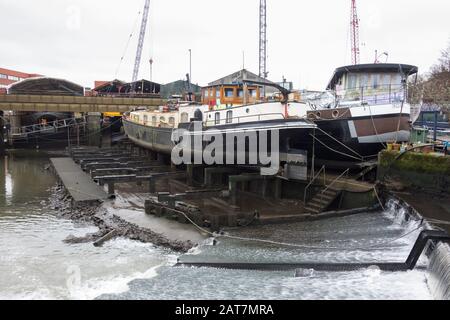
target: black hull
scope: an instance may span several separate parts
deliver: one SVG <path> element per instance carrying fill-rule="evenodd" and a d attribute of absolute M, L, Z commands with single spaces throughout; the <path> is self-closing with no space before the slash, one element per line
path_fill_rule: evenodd
<path fill-rule="evenodd" d="M 386 148 L 386 144 L 392 141 L 403 142 L 408 142 L 410 138 L 409 129 L 409 115 L 405 114 L 400 117 L 400 119 L 398 114 L 374 117 L 374 119 L 367 117 L 332 120 L 315 121 L 318 127 L 315 131 L 315 139 L 311 137 L 307 144 L 300 144 L 295 147 L 307 149 L 310 155 L 315 154 L 315 157 L 324 160 L 354 162 L 366 161 L 377 158 L 379 152 Z M 353 122 L 355 129 L 351 132 L 349 121 Z M 397 131 L 399 122 L 400 120 L 400 131 Z M 376 131 L 374 127 L 379 129 Z"/>
<path fill-rule="evenodd" d="M 383 150 L 388 142 L 395 139 L 399 142 L 409 142 L 409 114 L 399 115 L 394 114 L 374 117 L 365 117 L 330 120 L 316 120 L 317 129 L 305 128 L 291 128 L 279 131 L 280 162 L 285 162 L 289 153 L 296 153 L 296 151 L 307 151 L 309 158 L 314 154 L 316 158 L 333 161 L 360 162 L 375 159 L 379 152 Z M 124 120 L 125 131 L 132 141 L 145 148 L 166 154 L 171 154 L 175 144 L 171 141 L 173 129 L 167 128 L 158 128 L 145 126 Z M 222 132 L 239 129 L 259 132 L 265 126 L 271 130 L 282 122 L 268 121 L 266 122 L 239 124 L 232 124 L 209 129 L 218 129 Z M 259 128 L 253 129 L 252 125 Z"/>

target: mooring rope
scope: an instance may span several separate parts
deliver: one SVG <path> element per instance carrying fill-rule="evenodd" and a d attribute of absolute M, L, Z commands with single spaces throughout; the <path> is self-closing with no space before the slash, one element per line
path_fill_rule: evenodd
<path fill-rule="evenodd" d="M 427 218 L 427 221 L 431 223 L 442 225 L 450 225 L 450 221 L 446 221 L 437 219 L 433 219 Z"/>
<path fill-rule="evenodd" d="M 376 127 L 373 115 L 371 110 L 371 106 L 369 104 L 368 106 L 369 110 L 372 124 L 375 131 L 375 133 L 380 144 L 385 148 L 387 147 L 386 144 L 381 141 L 378 131 Z"/>
<path fill-rule="evenodd" d="M 370 249 L 377 250 L 385 248 L 380 248 L 380 245 L 384 247 L 394 242 L 402 239 L 410 235 L 418 230 L 422 228 L 423 220 L 419 226 L 409 232 L 389 241 L 382 243 L 360 247 L 355 247 L 351 248 L 347 247 L 330 247 L 312 246 L 296 244 L 280 242 L 275 241 L 252 238 L 241 237 L 218 233 L 209 231 L 201 227 L 197 224 L 185 213 L 181 211 L 174 209 L 169 209 L 172 211 L 177 212 L 181 214 L 193 225 L 201 231 L 212 236 L 216 238 L 225 238 L 234 240 L 254 242 L 277 245 L 288 247 L 302 248 L 304 249 L 323 250 L 366 250 Z"/>
<path fill-rule="evenodd" d="M 317 129 L 335 141 L 339 144 L 343 146 L 343 147 L 347 149 L 360 158 L 359 160 L 364 160 L 364 157 L 360 154 L 345 144 L 334 137 L 318 127 L 317 128 Z"/>
<path fill-rule="evenodd" d="M 313 135 L 311 133 L 310 135 L 313 139 L 317 141 L 321 144 L 326 148 L 335 153 L 351 158 L 356 160 L 360 161 L 364 160 L 362 158 L 358 158 L 351 155 L 347 154 L 343 152 L 338 151 L 330 147 Z"/>
<path fill-rule="evenodd" d="M 386 211 L 384 206 L 383 205 L 378 193 L 377 188 L 376 190 L 376 186 L 375 185 L 373 189 L 378 200 L 380 205 L 384 212 L 385 211 Z"/>
<path fill-rule="evenodd" d="M 290 247 L 306 249 L 317 250 L 371 250 L 377 250 L 382 249 L 386 246 L 404 238 L 421 229 L 424 221 L 422 218 L 420 225 L 412 230 L 400 236 L 389 241 L 372 245 L 365 246 L 359 247 L 335 247 L 329 246 L 325 247 L 321 246 L 314 246 L 304 245 L 260 239 L 235 236 L 230 235 L 222 233 L 212 232 L 200 226 L 191 219 L 187 214 L 182 211 L 175 209 L 170 208 L 171 211 L 181 214 L 195 227 L 202 232 L 211 236 L 215 238 L 225 238 L 233 240 L 262 243 L 282 246 L 286 247 Z M 79 192 L 87 195 L 91 195 L 79 190 L 71 188 L 66 189 Z"/>

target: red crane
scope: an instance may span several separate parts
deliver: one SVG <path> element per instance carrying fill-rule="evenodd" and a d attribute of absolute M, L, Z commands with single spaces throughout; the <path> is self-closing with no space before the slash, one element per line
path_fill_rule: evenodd
<path fill-rule="evenodd" d="M 351 0 L 351 23 L 350 21 L 351 29 L 351 43 L 352 47 L 351 52 L 352 58 L 352 62 L 354 65 L 359 64 L 360 60 L 360 49 L 359 28 L 359 21 L 356 4 L 356 0 Z"/>

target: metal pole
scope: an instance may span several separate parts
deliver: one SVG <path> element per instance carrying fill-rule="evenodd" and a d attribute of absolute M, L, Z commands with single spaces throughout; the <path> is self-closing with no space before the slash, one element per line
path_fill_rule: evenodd
<path fill-rule="evenodd" d="M 434 134 L 433 139 L 434 137 L 434 142 L 438 141 L 437 140 L 437 129 L 438 117 L 438 113 L 436 110 L 434 113 Z"/>
<path fill-rule="evenodd" d="M 153 81 L 153 68 L 152 70 L 153 62 L 153 58 L 152 58 L 149 60 L 150 64 L 150 81 Z"/>
<path fill-rule="evenodd" d="M 189 66 L 190 70 L 189 72 L 190 76 L 190 81 L 192 84 L 192 51 L 193 50 L 189 49 L 190 62 L 189 62 L 190 64 L 190 68 Z"/>
<path fill-rule="evenodd" d="M 79 124 L 77 124 L 77 146 L 80 147 L 80 135 Z"/>
<path fill-rule="evenodd" d="M 68 145 L 69 150 L 71 148 L 70 139 L 70 127 L 67 127 L 67 131 Z"/>
<path fill-rule="evenodd" d="M 312 169 L 311 182 L 312 180 L 313 178 L 314 180 L 315 172 L 315 141 L 316 133 L 316 129 L 313 129 L 313 147 L 312 164 Z"/>

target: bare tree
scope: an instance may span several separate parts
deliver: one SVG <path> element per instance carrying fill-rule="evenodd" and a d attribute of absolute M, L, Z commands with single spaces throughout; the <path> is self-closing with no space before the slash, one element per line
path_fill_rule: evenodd
<path fill-rule="evenodd" d="M 424 83 L 424 101 L 430 102 L 435 104 L 439 106 L 443 112 L 450 112 L 450 44 L 447 49 L 443 51 L 439 60 L 431 69 L 428 79 Z"/>

